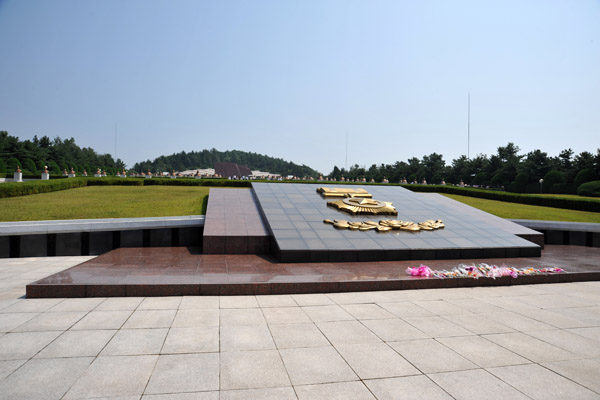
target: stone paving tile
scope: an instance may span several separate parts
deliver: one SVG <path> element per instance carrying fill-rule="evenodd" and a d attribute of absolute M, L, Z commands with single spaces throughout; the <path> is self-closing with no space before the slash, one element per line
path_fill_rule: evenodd
<path fill-rule="evenodd" d="M 542 330 L 553 329 L 552 326 L 535 320 L 531 318 L 515 313 L 515 312 L 506 311 L 504 312 L 485 314 L 486 317 L 511 328 L 518 331 L 538 330 Z"/>
<path fill-rule="evenodd" d="M 251 309 L 220 309 L 220 326 L 232 326 L 255 325 L 266 324 L 266 322 L 261 309 L 249 308 Z"/>
<path fill-rule="evenodd" d="M 551 344 L 586 358 L 600 358 L 600 346 L 597 345 L 597 341 L 583 337 L 574 333 L 563 330 L 552 330 L 548 331 L 540 331 L 526 332 L 526 334 L 535 338 Z"/>
<path fill-rule="evenodd" d="M 600 376 L 600 358 L 596 359 L 580 360 L 574 360 L 551 362 L 541 364 L 545 367 L 567 378 L 572 380 L 589 389 L 598 393 L 600 398 L 600 380 L 598 379 Z"/>
<path fill-rule="evenodd" d="M 514 311 L 520 314 L 530 318 L 557 328 L 575 328 L 588 326 L 589 325 L 575 318 L 569 317 L 556 312 L 556 309 L 552 310 L 534 309 L 534 310 L 522 308 Z"/>
<path fill-rule="evenodd" d="M 473 299 L 470 298 L 466 299 L 450 299 L 446 300 L 447 302 L 477 314 L 485 314 L 505 311 L 505 310 L 489 302 L 486 302 L 479 299 Z"/>
<path fill-rule="evenodd" d="M 150 394 L 142 396 L 141 400 L 219 400 L 219 391 L 211 391 L 209 392 L 180 393 L 170 394 L 155 394 L 157 395 Z M 138 397 L 130 399 L 133 400 L 138 400 Z"/>
<path fill-rule="evenodd" d="M 422 375 L 412 376 L 371 380 L 363 381 L 366 385 L 377 398 L 379 400 L 420 400 L 424 399 L 431 400 L 452 400 L 451 396 L 443 390 L 426 376 Z"/>
<path fill-rule="evenodd" d="M 560 294 L 546 294 L 544 295 L 536 295 L 520 296 L 519 299 L 522 303 L 528 304 L 543 309 L 565 308 L 584 307 L 590 305 L 587 302 L 568 296 Z"/>
<path fill-rule="evenodd" d="M 224 326 L 220 328 L 220 351 L 224 352 L 229 351 L 271 350 L 276 347 L 268 327 L 265 325 L 256 325 L 254 326 Z"/>
<path fill-rule="evenodd" d="M 0 332 L 9 332 L 32 319 L 41 313 L 6 313 L 4 314 L 0 314 Z"/>
<path fill-rule="evenodd" d="M 279 350 L 291 380 L 294 385 L 303 385 L 349 381 L 354 381 L 359 379 L 357 376 L 332 346 L 326 347 L 300 348 Z"/>
<path fill-rule="evenodd" d="M 599 395 L 539 365 L 531 364 L 532 365 L 513 366 L 490 368 L 488 371 L 517 389 L 533 399 L 555 399 L 553 398 L 580 400 L 589 399 L 598 399 Z"/>
<path fill-rule="evenodd" d="M 381 342 L 381 339 L 379 338 L 358 321 L 338 321 L 334 322 L 327 322 L 317 323 L 317 326 L 334 346 L 341 344 L 349 344 L 374 343 Z"/>
<path fill-rule="evenodd" d="M 143 297 L 117 297 L 113 298 L 108 298 L 96 307 L 94 311 L 132 311 L 136 309 L 144 299 Z"/>
<path fill-rule="evenodd" d="M 418 306 L 429 311 L 435 315 L 442 316 L 461 314 L 472 314 L 469 310 L 452 304 L 443 300 L 432 300 L 430 301 L 415 301 L 414 303 Z"/>
<path fill-rule="evenodd" d="M 60 359 L 34 359 L 29 361 L 6 379 L 0 382 L 0 399 L 22 400 L 33 400 L 38 399 L 42 400 L 55 399 L 60 399 L 92 362 L 94 358 L 64 358 Z"/>
<path fill-rule="evenodd" d="M 600 342 L 600 327 L 587 327 L 585 328 L 567 329 L 568 332 L 571 332 L 583 337 L 593 340 L 597 342 Z"/>
<path fill-rule="evenodd" d="M 375 398 L 365 386 L 362 382 L 343 382 L 339 383 L 334 383 L 314 385 L 310 385 L 296 386 L 295 389 L 299 400 L 345 400 L 349 399 L 356 400 L 374 400 Z"/>
<path fill-rule="evenodd" d="M 554 309 L 553 311 L 562 315 L 566 316 L 570 318 L 574 318 L 582 322 L 583 326 L 589 327 L 600 326 L 600 307 L 583 307 L 581 308 L 574 308 Z M 522 329 L 525 330 L 542 330 L 545 328 L 531 328 L 529 329 Z"/>
<path fill-rule="evenodd" d="M 189 327 L 212 326 L 219 326 L 219 309 L 179 309 L 172 324 L 173 327 Z"/>
<path fill-rule="evenodd" d="M 26 323 L 21 325 L 13 330 L 14 332 L 40 331 L 67 330 L 87 314 L 84 312 L 46 312 L 48 313 L 43 313 L 37 316 Z"/>
<path fill-rule="evenodd" d="M 0 361 L 0 380 L 4 379 L 6 377 L 12 373 L 18 368 L 26 362 L 28 360 L 9 360 L 7 361 Z"/>
<path fill-rule="evenodd" d="M 472 362 L 483 368 L 499 366 L 522 364 L 531 363 L 528 359 L 522 357 L 480 336 L 463 337 L 441 338 L 437 340 L 441 343 Z"/>
<path fill-rule="evenodd" d="M 87 312 L 91 311 L 104 301 L 107 299 L 105 298 L 68 298 L 59 303 L 48 310 L 50 312 Z"/>
<path fill-rule="evenodd" d="M 258 302 L 260 307 L 264 308 L 273 307 L 297 307 L 298 305 L 294 300 L 291 295 L 259 295 L 255 297 Z"/>
<path fill-rule="evenodd" d="M 221 391 L 220 400 L 297 400 L 293 387 L 277 387 L 279 388 L 255 389 L 229 390 L 225 391 Z"/>
<path fill-rule="evenodd" d="M 168 334 L 161 351 L 162 354 L 179 353 L 192 353 L 215 352 L 219 351 L 219 327 L 196 327 L 194 328 L 171 328 Z"/>
<path fill-rule="evenodd" d="M 512 387 L 503 380 L 499 379 L 483 369 L 475 369 L 466 371 L 450 372 L 428 375 L 432 380 L 444 390 L 456 399 L 465 400 L 479 400 L 483 399 L 490 400 L 503 400 L 507 399 L 516 400 L 527 400 L 529 398 Z"/>
<path fill-rule="evenodd" d="M 397 341 L 415 339 L 419 339 L 429 337 L 428 335 L 402 320 L 398 319 L 386 319 L 384 320 L 367 320 L 361 321 L 366 327 L 374 333 L 382 340 L 387 342 L 392 341 Z"/>
<path fill-rule="evenodd" d="M 476 314 L 465 314 L 461 315 L 451 315 L 443 316 L 443 318 L 476 334 L 482 334 L 503 333 L 514 332 L 514 329 L 511 328 L 497 322 L 489 319 L 482 315 Z"/>
<path fill-rule="evenodd" d="M 109 329 L 118 329 L 122 327 L 125 322 L 133 312 L 129 311 L 98 311 L 94 310 L 89 313 L 73 326 L 70 330 L 86 330 Z"/>
<path fill-rule="evenodd" d="M 325 305 L 321 306 L 310 306 L 302 307 L 302 310 L 309 316 L 312 321 L 317 322 L 341 321 L 348 320 L 354 320 L 355 318 L 338 305 Z"/>
<path fill-rule="evenodd" d="M 394 302 L 392 303 L 378 303 L 379 306 L 398 317 L 406 317 L 415 316 L 419 317 L 424 316 L 433 316 L 433 313 L 411 302 Z"/>
<path fill-rule="evenodd" d="M 144 299 L 139 305 L 137 309 L 140 310 L 174 310 L 178 309 L 180 304 L 182 300 L 182 297 L 175 296 L 173 297 L 149 297 Z"/>
<path fill-rule="evenodd" d="M 219 296 L 184 296 L 179 306 L 179 310 L 185 310 L 208 309 L 219 309 Z"/>
<path fill-rule="evenodd" d="M 15 298 L 13 299 L 4 299 L 0 300 L 0 311 L 1 313 L 3 309 L 22 300 Z M 0 278 L 1 281 L 3 279 L 1 278 Z"/>
<path fill-rule="evenodd" d="M 63 332 L 57 331 L 51 331 L 49 332 L 30 332 L 8 333 L 0 337 L 0 360 L 6 360 L 27 359 L 32 357 L 38 353 L 43 348 L 59 336 Z"/>
<path fill-rule="evenodd" d="M 125 355 L 140 355 L 159 354 L 165 340 L 168 329 L 124 329 L 117 332 L 102 351 L 100 356 Z"/>
<path fill-rule="evenodd" d="M 434 316 L 430 317 L 403 317 L 402 319 L 414 327 L 435 338 L 440 337 L 463 336 L 474 334 L 473 333 L 439 316 Z"/>
<path fill-rule="evenodd" d="M 37 358 L 49 358 L 97 356 L 115 334 L 117 330 L 96 330 L 88 331 L 82 330 L 80 331 L 69 331 L 65 332 L 35 356 Z"/>
<path fill-rule="evenodd" d="M 230 309 L 253 308 L 258 308 L 259 306 L 255 296 L 220 296 L 220 309 Z"/>
<path fill-rule="evenodd" d="M 304 324 L 282 324 L 269 326 L 273 338 L 276 344 L 278 349 L 328 346 L 329 342 L 325 336 L 324 336 L 314 323 L 306 323 Z"/>
<path fill-rule="evenodd" d="M 25 299 L 2 309 L 2 313 L 10 313 L 14 312 L 19 313 L 38 312 L 38 313 L 47 311 L 48 310 L 62 301 L 64 299 L 57 299 L 52 298 L 48 299 Z"/>
<path fill-rule="evenodd" d="M 473 363 L 452 350 L 433 339 L 423 339 L 421 340 L 411 340 L 388 343 L 390 346 L 422 372 L 427 374 L 430 373 L 456 371 L 479 368 Z"/>
<path fill-rule="evenodd" d="M 528 359 L 538 363 L 540 362 L 557 361 L 575 359 L 582 357 L 540 340 L 526 334 L 517 332 L 518 333 L 496 334 L 483 336 L 484 338 Z"/>
<path fill-rule="evenodd" d="M 291 295 L 295 302 L 300 306 L 309 306 L 330 305 L 336 304 L 328 297 L 324 294 L 301 294 L 297 295 Z"/>
<path fill-rule="evenodd" d="M 221 379 L 221 390 L 263 388 L 291 386 L 290 380 L 279 354 L 276 350 L 269 350 L 265 351 L 253 351 L 231 352 L 221 353 L 220 375 Z"/>
<path fill-rule="evenodd" d="M 309 323 L 312 321 L 300 307 L 274 307 L 272 308 L 263 308 L 262 311 L 265 318 L 268 324 L 272 325 L 276 324 L 305 323 Z"/>
<path fill-rule="evenodd" d="M 145 393 L 150 394 L 204 391 L 219 390 L 219 353 L 207 353 L 205 354 L 192 354 L 160 355 L 158 361 L 146 388 Z"/>
<path fill-rule="evenodd" d="M 123 356 L 97 357 L 92 364 L 66 394 L 64 399 L 73 399 L 103 397 L 132 396 L 141 396 L 158 358 L 156 355 L 146 356 Z"/>
<path fill-rule="evenodd" d="M 177 311 L 172 309 L 164 310 L 140 310 L 138 309 L 132 313 L 127 322 L 123 325 L 123 329 L 152 328 L 167 328 L 171 326 L 176 315 Z"/>
<path fill-rule="evenodd" d="M 368 379 L 394 377 L 420 374 L 420 372 L 396 352 L 385 343 L 369 343 L 367 344 L 338 345 L 335 347 L 350 366 L 361 379 Z"/>
<path fill-rule="evenodd" d="M 355 318 L 359 320 L 384 319 L 395 318 L 395 316 L 389 312 L 385 310 L 378 305 L 374 304 L 349 304 L 347 305 L 342 305 L 342 308 L 349 313 Z"/>

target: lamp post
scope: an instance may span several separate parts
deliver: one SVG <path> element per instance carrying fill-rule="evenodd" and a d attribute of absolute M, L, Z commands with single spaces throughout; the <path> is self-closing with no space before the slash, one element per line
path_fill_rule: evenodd
<path fill-rule="evenodd" d="M 543 193 L 543 181 L 544 181 L 543 179 L 539 179 L 540 187 L 540 193 Z"/>

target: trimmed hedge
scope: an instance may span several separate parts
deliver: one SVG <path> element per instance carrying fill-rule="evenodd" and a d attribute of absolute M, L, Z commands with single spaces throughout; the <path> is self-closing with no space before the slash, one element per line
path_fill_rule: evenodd
<path fill-rule="evenodd" d="M 583 196 L 585 196 L 600 197 L 600 180 L 596 180 L 598 181 L 593 181 L 581 184 L 577 189 L 577 194 Z"/>
<path fill-rule="evenodd" d="M 251 187 L 251 181 L 243 180 L 179 178 L 175 179 L 163 178 L 115 178 L 111 177 L 97 178 L 84 178 L 56 179 L 48 181 L 35 181 L 19 183 L 8 183 L 0 184 L 0 198 L 19 196 L 56 191 L 86 186 L 99 185 L 145 186 L 154 185 L 195 186 L 226 187 Z M 429 192 L 446 193 L 501 201 L 533 205 L 595 212 L 600 212 L 600 201 L 591 199 L 566 198 L 528 194 L 520 194 L 491 190 L 441 185 L 415 185 L 385 184 L 389 186 L 401 186 L 409 190 L 417 192 Z M 600 180 L 583 184 L 578 190 L 578 194 L 589 196 L 600 196 Z M 376 183 L 348 182 L 346 183 L 336 182 L 334 184 L 345 184 L 367 186 L 382 184 Z M 293 183 L 316 183 L 326 185 L 332 182 L 304 181 L 283 181 Z M 585 195 L 579 192 L 582 187 L 585 191 Z M 257 182 L 271 182 L 261 180 Z"/>
<path fill-rule="evenodd" d="M 559 208 L 584 211 L 600 212 L 600 201 L 589 199 L 585 199 L 565 198 L 549 196 L 543 196 L 531 194 L 522 194 L 480 189 L 459 187 L 442 185 L 400 185 L 407 189 L 417 192 L 433 192 L 453 194 L 494 200 L 532 205 Z"/>
<path fill-rule="evenodd" d="M 11 182 L 0 184 L 0 198 L 14 197 L 51 192 L 75 188 L 87 186 L 86 180 L 82 178 L 72 178 L 70 179 L 62 179 L 42 181 L 16 182 Z"/>

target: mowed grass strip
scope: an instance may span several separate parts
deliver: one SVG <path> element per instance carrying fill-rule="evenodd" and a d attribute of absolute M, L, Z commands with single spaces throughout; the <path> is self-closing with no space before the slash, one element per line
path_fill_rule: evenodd
<path fill-rule="evenodd" d="M 72 219 L 117 218 L 151 217 L 168 216 L 197 215 L 205 214 L 206 201 L 210 188 L 198 186 L 89 186 L 69 190 L 18 197 L 0 199 L 0 221 L 9 221 L 57 220 Z"/>
<path fill-rule="evenodd" d="M 468 205 L 506 219 L 522 219 L 541 220 L 600 223 L 600 213 L 564 209 L 530 205 L 471 197 L 465 196 L 441 193 L 445 196 Z"/>

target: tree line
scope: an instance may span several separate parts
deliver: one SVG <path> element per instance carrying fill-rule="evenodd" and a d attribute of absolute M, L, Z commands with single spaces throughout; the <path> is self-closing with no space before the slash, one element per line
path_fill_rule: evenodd
<path fill-rule="evenodd" d="M 252 170 L 258 170 L 286 176 L 291 175 L 299 177 L 311 177 L 315 178 L 319 175 L 315 170 L 305 165 L 300 165 L 277 158 L 255 153 L 236 150 L 226 151 L 219 151 L 213 148 L 208 150 L 185 152 L 185 151 L 167 156 L 160 156 L 152 161 L 148 160 L 144 162 L 137 163 L 132 167 L 136 171 L 180 171 L 198 169 L 213 168 L 215 162 L 233 162 L 239 165 L 246 165 Z"/>
<path fill-rule="evenodd" d="M 79 175 L 85 170 L 92 175 L 99 168 L 112 175 L 126 167 L 124 162 L 118 158 L 116 162 L 110 154 L 99 154 L 91 148 L 87 147 L 82 148 L 77 145 L 74 138 L 64 140 L 58 137 L 51 139 L 45 135 L 40 138 L 34 136 L 32 140 L 21 140 L 5 131 L 0 131 L 0 173 L 12 174 L 18 165 L 25 175 L 40 175 L 46 165 L 51 174 L 62 174 L 64 170 L 70 171 L 72 167 Z"/>
<path fill-rule="evenodd" d="M 551 156 L 540 150 L 535 150 L 525 154 L 519 154 L 520 148 L 513 143 L 509 143 L 505 146 L 498 147 L 497 153 L 490 156 L 482 154 L 469 158 L 463 155 L 447 165 L 441 154 L 433 153 L 419 159 L 415 157 L 392 164 L 372 165 L 368 168 L 354 165 L 348 170 L 335 166 L 329 176 L 338 180 L 342 177 L 353 180 L 372 179 L 380 183 L 385 177 L 390 182 L 397 183 L 405 179 L 410 183 L 422 183 L 439 184 L 443 181 L 450 184 L 461 184 L 498 188 L 519 193 L 533 193 L 542 191 L 546 193 L 575 193 L 578 186 L 583 183 L 600 179 L 600 148 L 595 154 L 585 151 L 576 155 L 571 148 L 563 150 L 556 156 Z"/>

